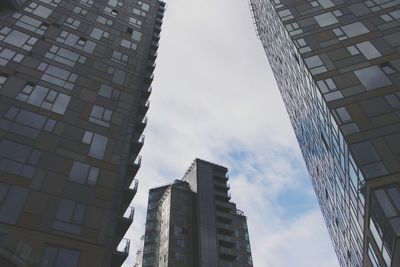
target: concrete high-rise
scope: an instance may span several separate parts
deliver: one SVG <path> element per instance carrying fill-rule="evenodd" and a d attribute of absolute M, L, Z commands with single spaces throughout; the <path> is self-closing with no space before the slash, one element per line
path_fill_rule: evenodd
<path fill-rule="evenodd" d="M 143 248 L 140 252 L 139 266 L 148 267 L 160 266 L 167 267 L 171 266 L 180 267 L 215 267 L 219 266 L 244 267 L 253 267 L 247 226 L 247 220 L 242 211 L 238 210 L 235 204 L 230 201 L 227 168 L 198 159 L 196 159 L 181 180 L 177 180 L 172 184 L 156 188 L 150 189 L 149 195 L 146 226 Z"/>
<path fill-rule="evenodd" d="M 150 93 L 165 4 L 157 0 L 2 0 L 0 4 L 0 226 L 0 266 L 69 266 L 121 266 L 129 252 L 129 240 L 123 238 L 133 219 L 133 209 L 129 205 L 136 193 L 138 183 L 135 176 L 140 166 L 139 152 L 144 140 L 142 133 L 145 127 Z"/>
<path fill-rule="evenodd" d="M 290 0 L 251 0 L 250 4 L 257 33 L 263 45 L 276 79 L 292 123 L 341 266 L 392 267 L 400 266 L 400 79 L 400 0 L 343 1 L 337 0 L 294 1 Z"/>

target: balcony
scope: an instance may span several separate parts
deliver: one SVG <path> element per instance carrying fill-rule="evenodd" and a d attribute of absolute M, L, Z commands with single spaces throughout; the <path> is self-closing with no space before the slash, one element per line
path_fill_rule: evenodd
<path fill-rule="evenodd" d="M 216 209 L 218 213 L 218 211 L 221 212 L 230 213 L 235 207 L 233 206 L 234 204 L 227 202 L 223 201 L 219 201 L 217 198 L 216 205 Z"/>
<path fill-rule="evenodd" d="M 235 260 L 237 256 L 237 252 L 234 250 L 229 248 L 221 247 L 220 248 L 220 258 L 227 261 L 233 261 Z"/>
<path fill-rule="evenodd" d="M 236 241 L 236 238 L 234 236 L 224 235 L 218 234 L 217 237 L 217 239 L 227 246 L 228 246 L 228 243 L 232 245 L 235 245 Z"/>
<path fill-rule="evenodd" d="M 130 241 L 129 239 L 125 239 L 124 237 L 113 253 L 111 266 L 114 267 L 118 267 L 122 266 L 122 265 L 128 256 L 129 255 Z"/>
<path fill-rule="evenodd" d="M 147 98 L 145 99 L 149 98 L 150 94 L 151 96 L 152 91 L 152 87 L 150 86 L 148 87 L 144 87 L 141 92 L 142 97 Z"/>
<path fill-rule="evenodd" d="M 157 51 L 159 47 L 159 43 L 155 41 L 152 41 L 151 44 L 151 49 Z"/>
<path fill-rule="evenodd" d="M 157 51 L 155 50 L 150 50 L 149 57 L 150 60 L 156 60 L 156 59 L 158 55 Z"/>
<path fill-rule="evenodd" d="M 215 173 L 214 176 L 214 181 L 217 182 L 221 183 L 225 183 L 229 180 L 229 176 L 227 174 L 223 173 Z"/>
<path fill-rule="evenodd" d="M 153 33 L 153 41 L 157 41 L 157 43 L 160 39 L 160 33 Z"/>
<path fill-rule="evenodd" d="M 220 191 L 221 190 L 216 190 L 214 191 L 215 195 L 215 198 L 222 201 L 229 201 L 231 198 L 231 194 L 228 192 L 224 190 Z"/>
<path fill-rule="evenodd" d="M 151 84 L 153 82 L 154 78 L 154 74 L 151 72 L 149 72 L 145 74 L 144 78 L 144 82 L 147 84 Z"/>
<path fill-rule="evenodd" d="M 230 185 L 226 183 L 215 183 L 214 181 L 214 187 L 216 192 L 218 190 L 226 192 L 230 189 Z"/>
<path fill-rule="evenodd" d="M 118 223 L 116 233 L 116 243 L 119 244 L 123 237 L 126 233 L 133 221 L 134 215 L 135 210 L 134 207 L 129 207 L 124 214 L 124 215 L 119 217 L 118 219 Z"/>
<path fill-rule="evenodd" d="M 150 101 L 146 100 L 148 101 L 142 101 L 141 105 L 139 107 L 139 113 L 143 115 L 145 115 L 146 114 L 148 110 L 150 105 Z"/>
<path fill-rule="evenodd" d="M 150 61 L 146 61 L 148 62 L 146 69 L 148 72 L 153 72 L 156 66 L 156 62 L 154 61 L 148 60 Z"/>
<path fill-rule="evenodd" d="M 143 116 L 142 119 L 139 119 L 136 121 L 135 128 L 136 133 L 141 134 L 142 134 L 147 124 L 147 117 L 145 116 Z"/>
<path fill-rule="evenodd" d="M 135 178 L 130 186 L 123 189 L 122 196 L 120 211 L 120 213 L 124 213 L 127 209 L 132 201 L 137 192 L 138 186 L 138 180 L 136 179 Z"/>
<path fill-rule="evenodd" d="M 131 148 L 130 152 L 133 154 L 139 154 L 139 153 L 142 148 L 144 144 L 145 139 L 145 135 L 141 135 L 139 138 L 135 138 L 133 142 L 131 144 Z"/>

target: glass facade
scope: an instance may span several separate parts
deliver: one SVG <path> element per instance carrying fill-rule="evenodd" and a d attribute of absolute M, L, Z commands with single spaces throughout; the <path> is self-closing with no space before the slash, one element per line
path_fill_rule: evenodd
<path fill-rule="evenodd" d="M 400 39 L 399 15 L 400 1 L 356 1 L 328 0 L 306 1 L 278 0 L 251 0 L 250 4 L 257 33 L 268 57 L 292 123 L 341 266 L 399 266 L 400 237 L 397 222 L 400 188 L 400 152 L 398 148 L 400 133 L 400 115 L 399 111 L 400 57 L 399 53 Z M 391 215 L 382 213 L 389 207 L 393 208 Z"/>
<path fill-rule="evenodd" d="M 129 240 L 123 238 L 133 219 L 134 209 L 129 206 L 136 193 L 138 184 L 135 176 L 140 166 L 140 150 L 143 145 L 142 133 L 146 124 L 145 115 L 148 109 L 148 98 L 151 92 L 152 75 L 165 7 L 165 3 L 157 0 L 99 0 L 9 0 L 0 2 L 0 266 L 69 266 L 121 266 L 129 252 Z"/>
<path fill-rule="evenodd" d="M 198 159 L 196 159 L 181 180 L 177 180 L 171 185 L 150 189 L 143 249 L 137 254 L 142 258 L 137 260 L 137 266 L 149 267 L 158 266 L 169 266 L 184 267 L 188 266 L 199 267 L 203 266 L 240 267 L 253 267 L 247 224 L 247 220 L 242 211 L 238 210 L 235 204 L 230 201 L 229 186 L 227 182 L 227 168 Z"/>

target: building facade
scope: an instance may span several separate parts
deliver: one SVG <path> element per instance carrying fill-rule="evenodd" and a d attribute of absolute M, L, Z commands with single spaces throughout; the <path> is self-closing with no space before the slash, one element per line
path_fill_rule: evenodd
<path fill-rule="evenodd" d="M 337 0 L 296 1 L 290 0 L 251 0 L 250 4 L 257 33 L 265 50 L 283 98 L 303 155 L 341 266 L 393 267 L 400 266 L 400 78 L 400 0 L 345 1 Z"/>
<path fill-rule="evenodd" d="M 219 266 L 248 267 L 253 266 L 247 224 L 247 220 L 242 211 L 238 210 L 235 204 L 230 201 L 227 168 L 198 159 L 196 159 L 181 180 L 176 180 L 173 184 L 150 189 L 149 196 L 145 236 L 141 266 L 146 267 L 160 266 L 168 267 L 172 266 L 181 267 L 191 266 L 196 267 L 215 267 Z"/>
<path fill-rule="evenodd" d="M 155 0 L 1 0 L 0 11 L 0 266 L 69 266 L 121 266 L 129 252 L 129 240 L 123 238 L 133 219 L 134 211 L 130 204 L 137 191 L 138 182 L 135 176 L 140 166 L 139 152 L 144 140 L 142 133 L 145 127 L 150 94 L 165 3 Z"/>

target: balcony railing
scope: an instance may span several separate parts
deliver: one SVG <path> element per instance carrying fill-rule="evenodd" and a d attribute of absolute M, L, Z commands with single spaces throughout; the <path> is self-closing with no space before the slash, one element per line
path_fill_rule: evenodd
<path fill-rule="evenodd" d="M 133 221 L 135 209 L 134 207 L 128 207 L 123 215 L 119 218 L 118 219 L 118 223 L 115 238 L 116 236 L 116 243 L 119 244 L 124 236 L 131 225 Z"/>
<path fill-rule="evenodd" d="M 131 153 L 136 154 L 138 154 L 142 148 L 144 144 L 145 139 L 145 135 L 141 135 L 140 137 L 133 140 L 131 144 Z"/>
<path fill-rule="evenodd" d="M 129 254 L 130 244 L 130 240 L 124 238 L 119 244 L 115 250 L 113 254 L 112 261 L 112 267 L 120 267 L 124 262 L 128 256 Z"/>
<path fill-rule="evenodd" d="M 147 117 L 145 116 L 141 117 L 143 118 L 138 118 L 136 122 L 135 129 L 136 133 L 138 134 L 142 134 L 147 124 Z"/>
<path fill-rule="evenodd" d="M 137 193 L 138 185 L 138 180 L 136 179 L 134 179 L 132 183 L 130 185 L 123 189 L 122 195 L 121 208 L 120 213 L 125 213 L 136 194 Z"/>

